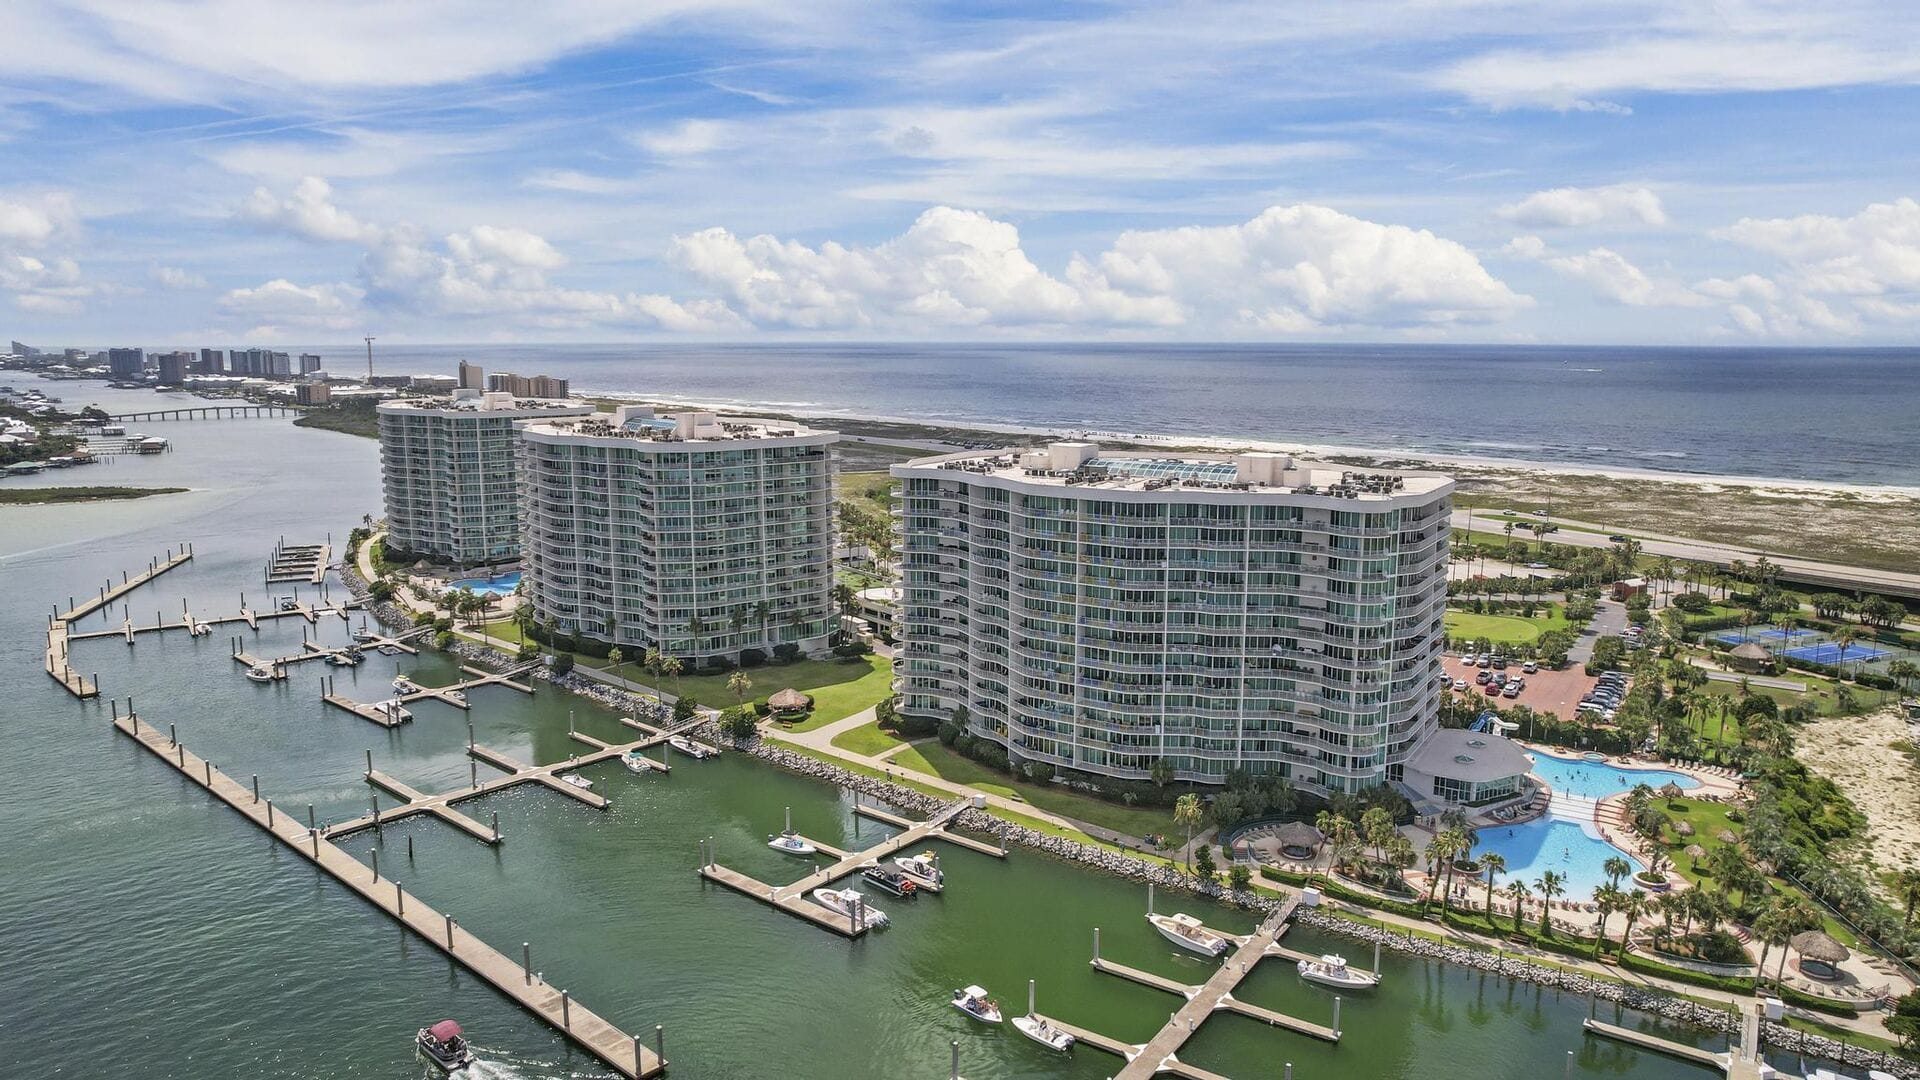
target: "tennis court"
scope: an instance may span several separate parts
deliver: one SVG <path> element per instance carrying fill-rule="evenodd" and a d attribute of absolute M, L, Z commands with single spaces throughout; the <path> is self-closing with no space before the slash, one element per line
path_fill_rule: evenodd
<path fill-rule="evenodd" d="M 1801 661 L 1833 665 L 1842 663 L 1859 664 L 1867 663 L 1887 657 L 1891 654 L 1885 650 L 1855 642 L 1845 647 L 1844 652 L 1838 642 L 1824 641 L 1816 644 L 1797 646 L 1782 650 L 1781 655 Z"/>
<path fill-rule="evenodd" d="M 1795 627 L 1784 628 L 1768 626 L 1743 630 L 1724 631 L 1714 635 L 1716 640 L 1732 645 L 1750 640 L 1772 642 L 1788 641 L 1816 636 L 1816 631 Z"/>

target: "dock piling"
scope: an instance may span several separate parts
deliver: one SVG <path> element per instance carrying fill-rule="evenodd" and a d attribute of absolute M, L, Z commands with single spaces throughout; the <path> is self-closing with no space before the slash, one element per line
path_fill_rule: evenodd
<path fill-rule="evenodd" d="M 1029 1005 L 1028 1014 L 1030 1016 L 1036 1012 L 1036 980 L 1030 978 L 1029 983 Z"/>
<path fill-rule="evenodd" d="M 307 807 L 310 831 L 317 829 L 315 814 L 314 804 L 308 803 Z"/>
<path fill-rule="evenodd" d="M 470 787 L 478 789 L 477 772 L 477 762 L 470 761 Z"/>
<path fill-rule="evenodd" d="M 410 833 L 407 838 L 407 857 L 410 864 L 413 862 L 414 855 L 413 838 Z"/>
<path fill-rule="evenodd" d="M 562 1025 L 563 1029 L 570 1031 L 570 994 L 565 990 L 560 991 Z"/>
<path fill-rule="evenodd" d="M 655 1032 L 656 1052 L 656 1056 L 664 1063 L 664 1027 L 660 1024 L 656 1024 Z"/>
<path fill-rule="evenodd" d="M 253 774 L 251 778 L 253 797 L 253 801 L 257 803 L 260 801 L 259 784 L 259 780 L 257 774 Z"/>
<path fill-rule="evenodd" d="M 169 723 L 169 745 L 178 745 L 176 726 L 172 723 Z M 129 714 L 132 715 L 131 700 L 130 700 Z"/>
<path fill-rule="evenodd" d="M 523 966 L 524 980 L 527 985 L 531 985 L 532 977 L 530 959 L 530 943 L 523 941 Z"/>
<path fill-rule="evenodd" d="M 453 932 L 455 924 L 455 920 L 449 915 L 445 915 L 445 928 L 446 946 L 449 952 L 454 951 L 454 941 Z"/>
<path fill-rule="evenodd" d="M 1575 1053 L 1571 1050 L 1566 1051 L 1565 1061 L 1564 1076 L 1568 1078 L 1572 1078 Z"/>
<path fill-rule="evenodd" d="M 369 849 L 373 877 L 373 881 L 377 884 L 379 880 L 379 869 L 378 848 Z"/>
<path fill-rule="evenodd" d="M 184 746 L 176 742 L 177 758 L 178 766 L 183 770 L 185 769 L 184 756 Z"/>
<path fill-rule="evenodd" d="M 959 1041 L 956 1039 L 951 1041 L 951 1051 L 950 1080 L 959 1080 Z"/>
<path fill-rule="evenodd" d="M 492 828 L 493 840 L 496 844 L 500 841 L 501 837 L 497 810 L 492 812 Z"/>
<path fill-rule="evenodd" d="M 1340 1034 L 1340 1020 L 1341 998 L 1339 995 L 1335 995 L 1333 999 L 1332 1022 L 1331 1027 L 1337 1040 Z"/>
<path fill-rule="evenodd" d="M 1372 972 L 1377 977 L 1380 972 L 1381 944 L 1379 940 L 1374 941 L 1374 955 Z"/>
<path fill-rule="evenodd" d="M 365 775 L 370 777 L 373 771 L 372 755 L 371 748 L 365 750 L 366 766 Z"/>
<path fill-rule="evenodd" d="M 404 918 L 404 892 L 399 883 L 395 880 L 394 884 L 396 900 L 397 915 Z"/>
<path fill-rule="evenodd" d="M 275 815 L 272 800 L 268 799 L 266 803 L 268 826 L 269 830 L 273 830 Z"/>
<path fill-rule="evenodd" d="M 1156 913 L 1155 896 L 1155 884 L 1151 881 L 1148 882 L 1148 897 L 1147 914 L 1152 915 Z"/>
<path fill-rule="evenodd" d="M 1291 1062 L 1284 1063 L 1283 1080 L 1293 1080 L 1293 1067 Z"/>
<path fill-rule="evenodd" d="M 1097 925 L 1093 930 L 1093 961 L 1096 966 L 1100 962 L 1100 929 Z"/>

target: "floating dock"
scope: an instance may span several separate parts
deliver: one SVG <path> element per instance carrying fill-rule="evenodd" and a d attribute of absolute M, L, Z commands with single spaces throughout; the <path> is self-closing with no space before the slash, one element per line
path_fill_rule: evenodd
<path fill-rule="evenodd" d="M 659 1075 L 666 1067 L 657 1026 L 654 1049 L 574 1001 L 566 991 L 557 989 L 459 926 L 451 915 L 438 912 L 313 830 L 188 751 L 165 734 L 131 714 L 114 720 L 115 729 L 130 737 L 282 843 L 443 952 L 452 959 L 595 1056 L 622 1077 L 639 1080 Z"/>
<path fill-rule="evenodd" d="M 464 666 L 460 670 L 472 677 L 456 684 L 440 687 L 421 687 L 375 703 L 361 703 L 334 692 L 330 678 L 323 683 L 321 699 L 328 704 L 345 710 L 384 727 L 395 727 L 407 721 L 385 707 L 390 702 L 401 706 L 422 700 L 433 699 L 466 711 L 472 707 L 466 696 L 469 690 L 488 685 L 501 685 L 530 695 L 534 693 L 532 685 L 515 680 L 540 667 L 536 661 L 499 673 L 492 673 L 476 668 Z M 235 653 L 234 660 L 276 671 L 276 678 L 284 678 L 283 668 L 270 665 L 286 662 L 263 660 L 245 653 Z M 294 661 L 315 659 L 336 650 L 323 650 L 319 653 L 292 657 Z"/>
<path fill-rule="evenodd" d="M 1746 1055 L 1732 1051 L 1716 1052 L 1670 1040 L 1634 1029 L 1589 1018 L 1583 1021 L 1583 1029 L 1587 1032 L 1713 1069 L 1732 1080 L 1758 1080 L 1760 1075 L 1758 1055 Z M 1748 1026 L 1757 1039 L 1758 1025 L 1751 1022 Z"/>
<path fill-rule="evenodd" d="M 78 601 L 70 597 L 68 609 L 63 613 L 56 606 L 49 620 L 44 664 L 46 672 L 77 698 L 84 699 L 97 696 L 99 692 L 97 678 L 89 678 L 71 669 L 70 644 L 84 636 L 71 633 L 71 624 L 107 606 L 171 570 L 193 560 L 192 544 L 184 544 L 164 555 L 151 558 L 148 568 L 137 576 L 123 572 L 121 585 L 105 582 L 96 597 Z"/>
<path fill-rule="evenodd" d="M 322 582 L 331 563 L 332 549 L 330 544 L 304 545 L 287 545 L 283 542 L 277 545 L 265 566 L 264 578 L 267 583 L 297 582 L 317 584 Z"/>
<path fill-rule="evenodd" d="M 836 862 L 786 886 L 776 886 L 718 864 L 709 848 L 698 871 L 700 876 L 850 938 L 865 935 L 870 925 L 822 906 L 810 898 L 811 891 L 855 873 L 865 865 L 927 840 L 938 839 L 998 857 L 1006 858 L 1006 850 L 948 831 L 948 826 L 958 814 L 973 805 L 969 799 L 959 799 L 925 822 L 915 822 L 859 803 L 855 812 L 900 827 L 905 831 L 862 851 L 849 852 L 811 840 L 820 850 L 836 857 Z"/>
<path fill-rule="evenodd" d="M 1045 1021 L 1074 1035 L 1078 1041 L 1126 1059 L 1127 1063 L 1113 1080 L 1144 1080 L 1162 1072 L 1195 1080 L 1227 1080 L 1218 1074 L 1179 1060 L 1177 1053 L 1215 1011 L 1231 1012 L 1327 1042 L 1339 1043 L 1338 1001 L 1336 997 L 1331 1027 L 1240 1001 L 1231 994 L 1262 960 L 1270 958 L 1298 959 L 1306 955 L 1278 944 L 1300 902 L 1297 896 L 1290 899 L 1251 935 L 1220 935 L 1238 942 L 1238 947 L 1204 984 L 1196 986 L 1101 958 L 1096 928 L 1092 964 L 1094 969 L 1182 997 L 1186 1002 L 1146 1044 L 1130 1044 L 1048 1016 Z"/>

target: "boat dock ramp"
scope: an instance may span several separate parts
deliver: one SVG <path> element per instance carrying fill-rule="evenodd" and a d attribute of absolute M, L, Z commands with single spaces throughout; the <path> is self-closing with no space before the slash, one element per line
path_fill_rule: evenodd
<path fill-rule="evenodd" d="M 949 831 L 948 826 L 957 815 L 974 804 L 963 797 L 924 822 L 915 822 L 858 802 L 854 812 L 905 830 L 863 851 L 850 852 L 807 838 L 820 850 L 836 857 L 836 862 L 786 886 L 774 886 L 717 863 L 710 841 L 703 844 L 702 864 L 698 870 L 700 876 L 852 939 L 864 935 L 870 928 L 863 920 L 831 910 L 811 900 L 810 892 L 859 871 L 863 866 L 930 839 L 937 839 L 1001 858 L 1007 857 L 1005 849 Z"/>
<path fill-rule="evenodd" d="M 271 799 L 262 799 L 256 786 L 248 788 L 191 753 L 171 736 L 129 714 L 115 717 L 114 726 L 267 833 L 385 913 L 600 1060 L 620 1076 L 633 1080 L 646 1080 L 665 1071 L 662 1027 L 655 1025 L 653 1048 L 571 999 L 569 993 L 534 975 L 529 956 L 516 963 L 459 925 L 453 915 L 435 910 L 379 872 L 377 857 L 371 868 L 348 854 L 321 831 L 276 808 Z"/>
<path fill-rule="evenodd" d="M 1205 983 L 1195 986 L 1106 959 L 1100 956 L 1099 929 L 1094 929 L 1093 969 L 1183 997 L 1185 1003 L 1147 1044 L 1131 1044 L 1048 1016 L 1040 1018 L 1091 1047 L 1126 1058 L 1127 1064 L 1113 1080 L 1143 1080 L 1161 1072 L 1194 1080 L 1227 1080 L 1217 1074 L 1179 1060 L 1177 1053 L 1215 1011 L 1228 1011 L 1327 1042 L 1339 1042 L 1339 997 L 1334 998 L 1332 1024 L 1321 1024 L 1240 1001 L 1231 993 L 1264 958 L 1300 959 L 1307 955 L 1278 945 L 1299 903 L 1296 895 L 1265 920 L 1251 935 L 1220 935 L 1237 942 L 1237 947 Z"/>
<path fill-rule="evenodd" d="M 182 544 L 163 555 L 152 558 L 146 570 L 137 575 L 123 572 L 121 583 L 116 586 L 109 580 L 103 584 L 96 597 L 80 600 L 70 597 L 67 610 L 62 613 L 56 605 L 50 617 L 44 663 L 46 672 L 77 698 L 84 699 L 97 696 L 99 692 L 97 676 L 89 677 L 73 671 L 70 665 L 70 643 L 85 636 L 71 633 L 71 624 L 109 605 L 167 572 L 192 560 L 194 556 L 192 544 Z"/>
<path fill-rule="evenodd" d="M 472 677 L 458 683 L 441 687 L 419 687 L 376 703 L 361 703 L 336 693 L 333 677 L 323 678 L 321 700 L 385 727 L 395 727 L 407 720 L 399 708 L 409 703 L 431 699 L 465 710 L 472 708 L 467 696 L 469 690 L 489 685 L 501 685 L 530 695 L 535 692 L 531 685 L 516 680 L 541 666 L 536 661 L 499 673 L 462 665 L 461 671 Z M 270 666 L 287 662 L 262 660 L 245 653 L 237 653 L 234 658 L 239 661 L 274 671 L 276 678 L 284 678 L 284 667 Z M 289 658 L 295 662 L 320 658 L 333 650 L 310 651 L 315 647 L 310 645 L 308 653 Z M 402 645 L 409 652 L 415 651 Z"/>
<path fill-rule="evenodd" d="M 1761 1057 L 1757 1050 L 1745 1053 L 1738 1047 L 1728 1051 L 1716 1052 L 1667 1039 L 1642 1031 L 1589 1017 L 1582 1023 L 1586 1032 L 1664 1054 L 1668 1056 L 1712 1069 L 1731 1080 L 1759 1080 Z M 1759 1043 L 1759 1018 L 1755 1012 L 1743 1013 L 1743 1039 L 1739 1046 L 1757 1048 Z"/>
<path fill-rule="evenodd" d="M 332 548 L 330 543 L 310 545 L 287 545 L 283 539 L 276 546 L 264 568 L 264 579 L 267 583 L 298 582 L 317 584 L 322 582 L 331 562 Z"/>

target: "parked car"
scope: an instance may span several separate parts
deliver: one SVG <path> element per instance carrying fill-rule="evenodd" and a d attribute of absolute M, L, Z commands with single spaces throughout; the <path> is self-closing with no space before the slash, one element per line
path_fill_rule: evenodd
<path fill-rule="evenodd" d="M 1481 671 L 1477 673 L 1475 680 L 1476 684 L 1484 686 L 1490 682 L 1492 677 L 1491 673 L 1487 671 Z"/>
<path fill-rule="evenodd" d="M 1504 696 L 1508 698 L 1516 698 L 1521 694 L 1522 686 L 1518 683 L 1508 683 L 1504 690 Z"/>
<path fill-rule="evenodd" d="M 1509 662 L 1509 658 L 1503 655 L 1496 654 L 1492 659 L 1492 666 L 1497 669 L 1503 669 L 1507 667 Z"/>
<path fill-rule="evenodd" d="M 1468 683 L 1463 679 L 1456 679 L 1452 681 L 1451 689 L 1457 692 L 1465 692 L 1468 688 Z"/>
<path fill-rule="evenodd" d="M 1534 661 L 1529 660 L 1524 663 L 1522 669 L 1524 673 L 1529 674 L 1537 673 L 1538 669 L 1538 664 Z"/>

